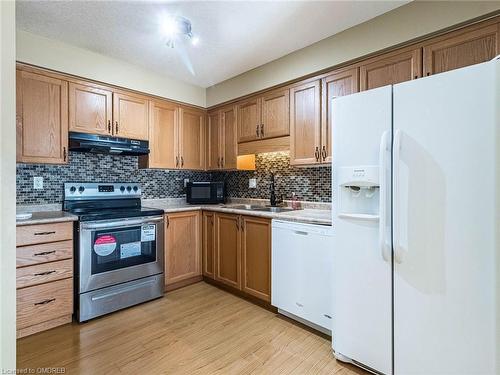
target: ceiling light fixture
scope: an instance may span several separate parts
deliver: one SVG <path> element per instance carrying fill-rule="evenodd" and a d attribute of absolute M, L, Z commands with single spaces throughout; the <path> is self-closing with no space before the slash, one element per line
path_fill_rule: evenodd
<path fill-rule="evenodd" d="M 195 46 L 199 43 L 199 38 L 193 35 L 192 30 L 191 21 L 184 17 L 180 16 L 168 16 L 163 19 L 160 26 L 162 34 L 167 38 L 166 45 L 172 48 L 175 46 L 175 42 L 180 36 L 184 36 L 191 40 L 192 45 Z"/>

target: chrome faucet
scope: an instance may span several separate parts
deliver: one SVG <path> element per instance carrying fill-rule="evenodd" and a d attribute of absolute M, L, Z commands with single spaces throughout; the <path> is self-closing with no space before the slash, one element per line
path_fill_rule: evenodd
<path fill-rule="evenodd" d="M 270 192 L 270 205 L 274 207 L 282 203 L 283 203 L 283 198 L 282 195 L 280 199 L 277 199 L 275 191 L 275 178 L 274 173 L 271 173 Z"/>

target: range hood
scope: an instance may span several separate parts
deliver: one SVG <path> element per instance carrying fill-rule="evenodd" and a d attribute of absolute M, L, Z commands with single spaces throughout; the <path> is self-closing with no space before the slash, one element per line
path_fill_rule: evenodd
<path fill-rule="evenodd" d="M 79 152 L 94 153 L 118 155 L 145 155 L 149 154 L 149 145 L 148 141 L 127 139 L 115 137 L 89 134 L 74 132 L 69 132 L 69 150 Z"/>

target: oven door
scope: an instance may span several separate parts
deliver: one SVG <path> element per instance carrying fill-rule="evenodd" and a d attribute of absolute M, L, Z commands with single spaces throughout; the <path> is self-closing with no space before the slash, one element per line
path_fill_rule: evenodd
<path fill-rule="evenodd" d="M 163 250 L 164 236 L 163 216 L 88 222 L 80 222 L 79 253 L 79 292 L 81 293 L 161 273 L 163 272 L 164 256 Z"/>

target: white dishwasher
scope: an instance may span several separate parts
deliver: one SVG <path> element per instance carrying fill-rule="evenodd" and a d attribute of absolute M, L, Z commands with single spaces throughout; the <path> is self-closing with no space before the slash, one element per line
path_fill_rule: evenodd
<path fill-rule="evenodd" d="M 271 303 L 278 308 L 280 313 L 309 325 L 323 332 L 330 334 L 332 329 L 333 293 L 333 232 L 332 227 L 328 226 L 297 223 L 277 220 L 272 220 L 272 279 Z"/>

